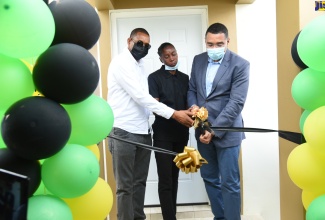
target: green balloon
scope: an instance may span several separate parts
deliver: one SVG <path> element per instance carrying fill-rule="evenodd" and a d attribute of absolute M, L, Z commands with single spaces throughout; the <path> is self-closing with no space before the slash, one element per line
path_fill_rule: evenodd
<path fill-rule="evenodd" d="M 324 206 L 325 208 L 325 195 L 321 195 L 313 200 L 308 207 L 306 214 L 306 220 L 321 220 L 325 219 L 325 211 Z"/>
<path fill-rule="evenodd" d="M 73 216 L 71 211 L 68 205 L 61 199 L 57 197 L 50 195 L 37 195 L 29 198 L 28 202 L 27 219 L 30 220 L 73 220 Z"/>
<path fill-rule="evenodd" d="M 35 89 L 33 82 L 32 75 L 28 68 L 21 60 L 2 55 L 0 53 L 0 109 L 5 109 L 9 108 L 12 104 L 21 99 L 32 95 Z"/>
<path fill-rule="evenodd" d="M 0 134 L 0 149 L 5 148 L 6 148 L 6 147 L 5 143 L 4 143 L 2 138 Z M 0 130 L 1 132 L 1 128 Z"/>
<path fill-rule="evenodd" d="M 6 148 L 6 146 L 4 142 L 3 141 L 1 131 L 1 125 L 0 127 L 0 150 L 2 148 Z M 0 108 L 0 123 L 1 121 L 0 126 L 2 122 L 5 110 L 1 110 Z"/>
<path fill-rule="evenodd" d="M 325 105 L 325 72 L 321 72 L 314 70 L 310 68 L 306 68 L 297 75 L 293 81 L 291 89 L 292 96 L 297 105 L 299 105 L 302 109 L 313 110 L 321 106 Z"/>
<path fill-rule="evenodd" d="M 300 59 L 309 67 L 316 70 L 325 72 L 325 52 L 324 54 L 325 48 L 325 27 L 324 29 L 325 21 L 325 14 L 315 18 L 303 28 L 299 35 L 297 42 L 297 49 Z"/>
<path fill-rule="evenodd" d="M 90 150 L 83 146 L 75 144 L 67 144 L 62 150 L 53 156 L 43 161 L 41 173 L 43 182 L 45 187 L 53 194 L 59 197 L 64 198 L 71 198 L 78 197 L 84 194 L 90 190 L 95 184 L 99 176 L 100 168 L 98 161 L 95 155 Z"/>
<path fill-rule="evenodd" d="M 40 54 L 50 46 L 54 37 L 55 31 L 55 25 L 53 16 L 50 10 L 43 0 L 21 1 L 23 0 L 1 0 L 0 15 L 0 53 L 13 57 L 18 58 L 34 57 Z"/>
<path fill-rule="evenodd" d="M 306 119 L 312 111 L 308 110 L 304 110 L 304 112 L 302 114 L 300 118 L 299 124 L 300 126 L 300 130 L 302 134 L 304 133 L 303 128 L 304 128 L 304 124 Z"/>
<path fill-rule="evenodd" d="M 48 190 L 46 188 L 42 180 L 39 186 L 36 191 L 35 191 L 33 195 L 35 196 L 36 195 L 52 195 L 52 193 Z"/>
<path fill-rule="evenodd" d="M 98 143 L 107 137 L 111 130 L 113 126 L 114 118 L 112 109 L 106 101 L 100 97 L 95 95 L 91 95 L 90 97 L 83 101 L 76 104 L 66 105 L 62 105 L 67 111 L 71 121 L 72 127 L 70 138 L 67 143 L 79 144 L 85 146 L 87 146 Z"/>

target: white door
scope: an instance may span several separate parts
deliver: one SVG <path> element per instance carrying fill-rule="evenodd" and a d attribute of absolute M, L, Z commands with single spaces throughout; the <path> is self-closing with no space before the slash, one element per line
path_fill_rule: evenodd
<path fill-rule="evenodd" d="M 207 26 L 207 9 L 204 5 L 197 7 L 156 8 L 146 9 L 124 10 L 110 10 L 112 49 L 112 57 L 121 52 L 126 46 L 126 41 L 133 29 L 139 27 L 145 28 L 150 33 L 150 43 L 152 46 L 148 54 L 144 59 L 146 69 L 149 74 L 161 67 L 157 52 L 158 47 L 164 42 L 171 42 L 176 47 L 179 57 L 179 70 L 190 75 L 192 61 L 195 55 L 200 53 L 205 50 L 204 37 Z M 178 197 L 177 202 L 179 204 L 204 203 L 208 201 L 204 185 L 199 173 L 187 174 L 180 172 L 179 181 Z M 159 204 L 158 191 L 158 178 L 154 153 L 152 152 L 146 191 L 145 205 L 155 205 Z M 193 132 L 193 128 L 191 128 L 188 146 L 197 148 L 195 138 Z M 151 115 L 150 122 L 152 123 L 155 117 Z"/>

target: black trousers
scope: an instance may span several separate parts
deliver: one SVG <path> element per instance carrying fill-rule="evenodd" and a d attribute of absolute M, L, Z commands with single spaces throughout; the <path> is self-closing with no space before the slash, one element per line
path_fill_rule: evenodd
<path fill-rule="evenodd" d="M 155 156 L 157 165 L 158 179 L 158 191 L 161 207 L 163 218 L 165 220 L 176 220 L 176 204 L 178 187 L 178 183 L 179 169 L 173 161 L 176 156 L 168 154 L 155 152 Z M 184 148 L 187 144 L 187 141 L 179 142 L 162 141 L 158 140 L 154 140 L 154 146 L 172 151 L 179 153 L 183 152 Z"/>

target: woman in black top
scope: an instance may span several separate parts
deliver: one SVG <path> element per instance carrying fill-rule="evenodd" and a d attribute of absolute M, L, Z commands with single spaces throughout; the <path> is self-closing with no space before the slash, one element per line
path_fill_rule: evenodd
<path fill-rule="evenodd" d="M 148 78 L 149 88 L 150 94 L 159 101 L 176 110 L 183 110 L 188 109 L 187 102 L 187 95 L 189 79 L 189 76 L 183 73 L 178 70 L 178 55 L 174 46 L 170 43 L 166 42 L 161 45 L 158 49 L 158 53 L 160 60 L 164 65 L 158 70 L 150 74 Z M 176 206 L 178 183 L 179 170 L 173 161 L 174 157 L 173 155 L 155 152 L 159 180 L 158 185 L 158 190 L 161 207 L 164 220 L 176 220 Z M 154 146 L 158 147 L 179 153 L 183 151 L 188 142 L 189 134 L 189 129 L 172 118 L 168 119 L 155 115 L 155 120 L 152 126 L 153 132 Z"/>

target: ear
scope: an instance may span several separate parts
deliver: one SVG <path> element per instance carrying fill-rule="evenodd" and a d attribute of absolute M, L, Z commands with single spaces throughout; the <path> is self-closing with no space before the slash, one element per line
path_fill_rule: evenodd
<path fill-rule="evenodd" d="M 129 44 L 131 40 L 130 36 L 128 39 L 127 37 L 127 44 Z"/>
<path fill-rule="evenodd" d="M 159 60 L 163 63 L 164 63 L 160 57 Z"/>
<path fill-rule="evenodd" d="M 130 38 L 128 38 L 127 41 L 127 46 L 130 51 L 131 51 L 132 47 L 131 48 L 131 43 L 132 39 Z"/>

